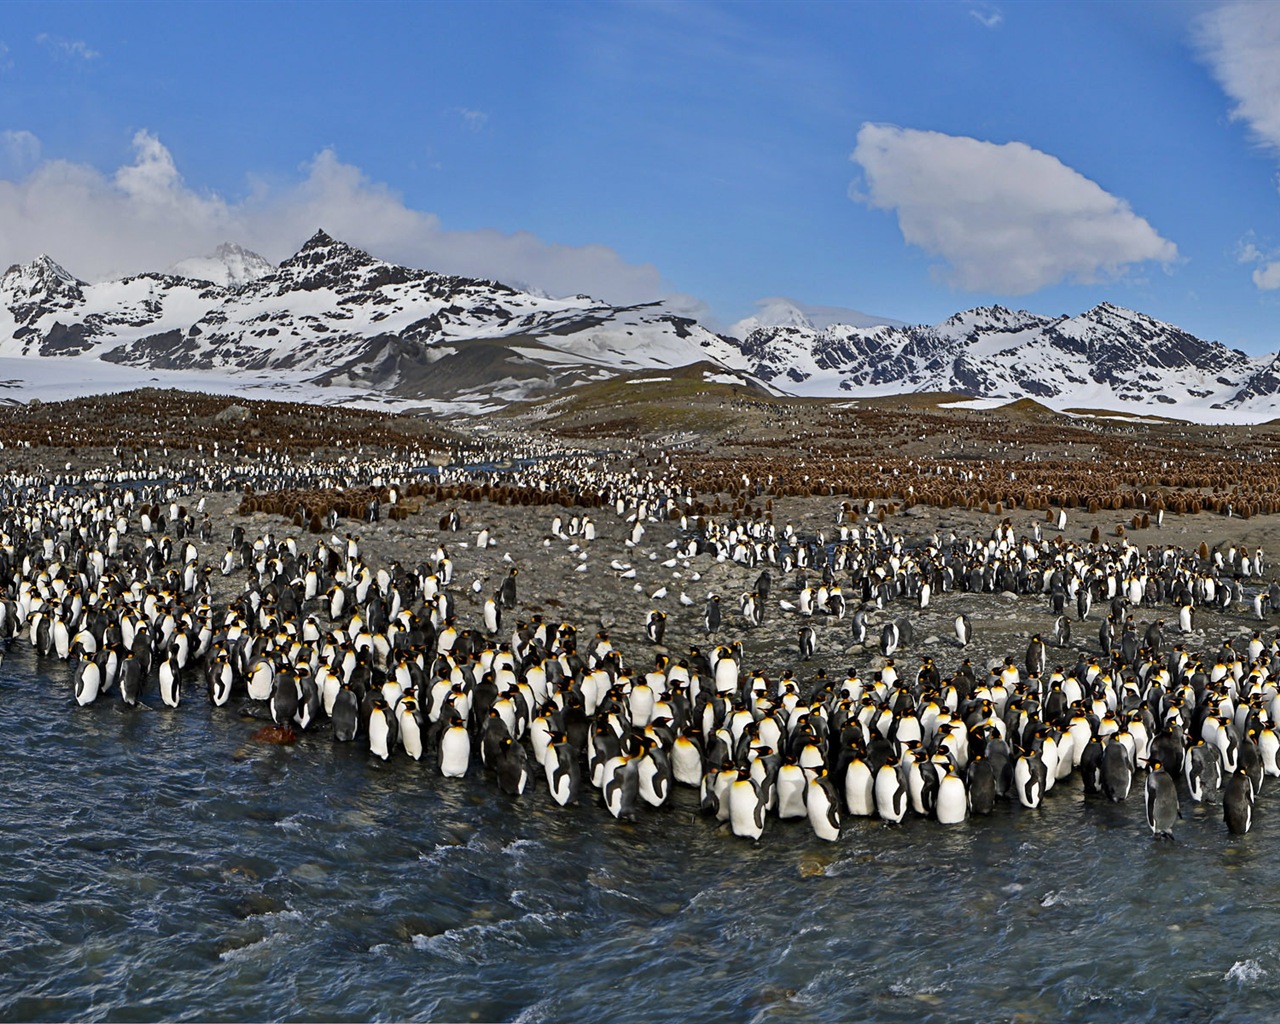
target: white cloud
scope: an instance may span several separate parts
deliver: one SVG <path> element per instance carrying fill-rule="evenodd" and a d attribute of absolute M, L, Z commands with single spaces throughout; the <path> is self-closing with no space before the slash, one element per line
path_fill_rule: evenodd
<path fill-rule="evenodd" d="M 970 15 L 988 29 L 995 29 L 1003 23 L 1003 14 L 996 6 L 988 4 L 984 4 L 969 10 Z"/>
<path fill-rule="evenodd" d="M 465 108 L 458 108 L 456 112 L 462 119 L 468 129 L 475 133 L 481 132 L 489 120 L 489 114 L 483 111 Z"/>
<path fill-rule="evenodd" d="M 1264 291 L 1280 289 L 1280 261 L 1271 261 L 1255 269 L 1251 276 L 1256 287 Z"/>
<path fill-rule="evenodd" d="M 1232 3 L 1215 8 L 1202 16 L 1197 23 L 1197 40 L 1201 53 L 1224 91 L 1235 103 L 1231 113 L 1231 119 L 1246 122 L 1258 141 L 1274 150 L 1280 150 L 1280 6 L 1272 3 Z"/>
<path fill-rule="evenodd" d="M 0 267 L 29 260 L 45 251 L 82 279 L 98 280 L 167 267 L 182 259 L 207 253 L 224 241 L 237 242 L 277 262 L 293 253 L 318 228 L 390 261 L 462 275 L 497 279 L 513 285 L 529 285 L 552 295 L 586 293 L 619 305 L 661 299 L 680 312 L 699 316 L 704 309 L 696 300 L 666 290 L 655 266 L 626 263 L 616 252 L 602 245 L 571 246 L 552 244 L 526 232 L 507 234 L 495 230 L 449 231 L 434 214 L 409 208 L 400 195 L 325 149 L 303 168 L 301 180 L 280 188 L 257 187 L 244 199 L 232 200 L 187 186 L 167 147 L 145 130 L 134 137 L 134 160 L 108 176 L 93 167 L 60 160 L 44 160 L 24 176 L 0 180 Z M 22 144 L 40 145 L 33 135 Z"/>
<path fill-rule="evenodd" d="M 1154 260 L 1167 265 L 1177 258 L 1177 248 L 1121 200 L 1052 156 L 1019 142 L 996 144 L 971 138 L 867 123 L 861 129 L 851 159 L 862 167 L 866 189 L 849 191 L 853 198 L 877 209 L 895 210 L 904 241 L 944 260 L 938 271 L 947 282 L 964 289 L 1020 296 L 1067 279 L 1085 283 L 1121 275 L 1129 265 Z"/>
<path fill-rule="evenodd" d="M 28 170 L 39 161 L 41 146 L 38 138 L 31 132 L 24 130 L 7 130 L 0 133 L 0 153 L 7 165 L 19 171 Z"/>
<path fill-rule="evenodd" d="M 0 72 L 12 70 L 14 65 L 10 53 L 10 49 L 4 42 L 0 41 Z"/>
<path fill-rule="evenodd" d="M 44 47 L 60 59 L 72 61 L 90 62 L 102 55 L 93 49 L 83 40 L 73 40 L 47 33 L 41 33 L 35 37 L 36 43 Z"/>

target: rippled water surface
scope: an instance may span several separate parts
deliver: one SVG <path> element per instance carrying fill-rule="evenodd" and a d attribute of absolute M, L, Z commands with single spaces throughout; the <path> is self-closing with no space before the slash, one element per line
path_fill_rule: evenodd
<path fill-rule="evenodd" d="M 448 781 L 402 757 L 384 765 L 316 734 L 287 749 L 253 743 L 254 721 L 210 708 L 197 688 L 178 711 L 128 711 L 112 701 L 76 710 L 64 665 L 40 665 L 27 644 L 14 643 L 0 671 L 1 892 L 0 1017 L 7 1019 L 357 1019 L 692 1021 L 1274 1020 L 1280 976 L 1280 784 L 1271 779 L 1248 837 L 1228 836 L 1217 808 L 1184 804 L 1175 844 L 1153 842 L 1144 824 L 1140 786 L 1123 806 L 1084 798 L 1075 779 L 1054 789 L 1039 812 L 1004 806 L 993 817 L 950 828 L 919 820 L 897 827 L 852 820 L 836 845 L 817 841 L 804 823 L 771 823 L 759 845 L 737 839 L 698 816 L 689 790 L 669 809 L 621 826 L 595 803 L 562 811 L 541 788 L 512 801 L 482 777 Z"/>

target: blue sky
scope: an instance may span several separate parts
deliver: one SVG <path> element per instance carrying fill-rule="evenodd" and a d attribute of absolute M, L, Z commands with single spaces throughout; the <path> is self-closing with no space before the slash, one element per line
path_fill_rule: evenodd
<path fill-rule="evenodd" d="M 997 302 L 1049 314 L 1078 312 L 1104 300 L 1126 305 L 1252 353 L 1280 349 L 1280 4 L 1164 3 L 420 3 L 19 4 L 0 7 L 0 267 L 46 252 L 87 280 L 162 267 L 230 240 L 282 260 L 319 225 L 385 259 L 619 302 L 664 298 L 724 329 L 771 297 L 933 323 L 960 309 Z"/>

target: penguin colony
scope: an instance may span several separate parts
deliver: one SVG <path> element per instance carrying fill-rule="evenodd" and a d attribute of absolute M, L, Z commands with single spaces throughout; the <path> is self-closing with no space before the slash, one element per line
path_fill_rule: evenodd
<path fill-rule="evenodd" d="M 1040 534 L 1016 538 L 1007 521 L 986 537 L 934 536 L 914 543 L 838 508 L 829 540 L 762 519 L 687 517 L 696 495 L 667 477 L 569 460 L 515 471 L 514 484 L 551 495 L 572 484 L 585 503 L 621 518 L 627 538 L 609 570 L 621 581 L 636 576 L 627 556 L 657 524 L 680 523 L 668 563 L 698 581 L 697 566 L 729 565 L 754 582 L 740 595 L 679 596 L 679 605 L 698 607 L 704 633 L 682 658 L 670 654 L 668 615 L 656 608 L 633 630 L 653 646 L 633 661 L 607 635 L 536 615 L 510 624 L 532 582 L 512 562 L 470 621 L 463 616 L 448 546 L 468 527 L 455 509 L 445 512 L 438 542 L 412 564 L 370 565 L 357 537 L 247 536 L 241 526 L 219 539 L 201 501 L 187 508 L 179 485 L 11 475 L 0 494 L 0 635 L 67 663 L 79 707 L 109 698 L 179 712 L 195 687 L 213 708 L 245 708 L 281 728 L 363 745 L 377 759 L 411 757 L 448 779 L 482 772 L 512 797 L 544 785 L 558 805 L 595 799 L 625 821 L 667 804 L 676 784 L 697 788 L 703 812 L 741 836 L 759 840 L 771 818 L 807 820 L 817 837 L 835 841 L 849 816 L 897 823 L 914 814 L 952 825 L 1008 799 L 1033 809 L 1076 770 L 1087 794 L 1122 802 L 1141 784 L 1153 836 L 1171 836 L 1183 802 L 1220 798 L 1228 830 L 1247 833 L 1265 777 L 1279 776 L 1280 638 L 1193 652 L 1178 642 L 1198 608 L 1280 611 L 1280 585 L 1244 591 L 1266 571 L 1263 553 L 1235 547 L 1206 554 L 1127 542 L 1074 544 Z M 959 592 L 1012 592 L 1058 616 L 1054 653 L 1042 638 L 987 670 L 964 660 L 947 676 L 915 646 L 912 615 Z M 808 667 L 835 628 L 853 643 L 880 646 L 880 668 L 765 672 L 749 666 L 744 636 L 777 613 L 795 618 L 796 660 Z M 290 469 L 291 483 L 382 487 L 395 502 L 397 467 L 338 464 Z M 553 515 L 545 542 L 583 551 L 596 543 L 597 521 L 583 512 Z M 1063 647 L 1071 621 L 1099 623 L 1096 656 Z M 972 624 L 964 614 L 955 619 L 958 646 L 973 642 Z M 484 551 L 497 542 L 482 525 L 466 543 Z M 213 599 L 218 579 L 241 586 L 226 603 Z M 280 466 L 254 468 L 252 478 L 265 485 Z"/>

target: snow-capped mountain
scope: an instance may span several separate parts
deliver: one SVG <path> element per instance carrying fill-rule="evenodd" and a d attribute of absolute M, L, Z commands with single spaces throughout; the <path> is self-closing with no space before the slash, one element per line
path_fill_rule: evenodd
<path fill-rule="evenodd" d="M 276 268 L 250 253 L 225 247 L 213 258 L 227 273 L 213 273 L 209 260 L 177 265 L 191 275 L 147 274 L 97 285 L 80 282 L 47 257 L 9 270 L 0 281 L 0 356 L 74 355 L 147 369 L 235 372 L 285 372 L 313 383 L 379 390 L 405 399 L 486 397 L 513 400 L 579 380 L 635 369 L 674 367 L 707 360 L 731 370 L 744 362 L 736 346 L 690 319 L 675 315 L 655 304 L 616 308 L 583 295 L 560 300 L 523 292 L 501 284 L 412 269 L 381 261 L 320 231 Z M 209 282 L 212 276 L 233 282 L 226 286 Z"/>
<path fill-rule="evenodd" d="M 401 405 L 444 400 L 474 409 L 549 393 L 585 380 L 709 363 L 711 379 L 740 381 L 805 396 L 856 397 L 918 391 L 952 392 L 992 400 L 1036 399 L 1055 408 L 1117 409 L 1204 420 L 1263 419 L 1280 415 L 1280 356 L 1253 358 L 1146 316 L 1105 303 L 1077 316 L 1050 317 L 996 306 L 969 310 L 933 326 L 833 324 L 832 316 L 853 311 L 803 306 L 786 299 L 770 299 L 729 338 L 653 303 L 619 308 L 583 295 L 557 299 L 490 281 L 451 276 L 387 263 L 319 231 L 279 267 L 239 247 L 224 245 L 212 256 L 114 281 L 86 284 L 45 256 L 0 274 L 0 361 L 61 356 L 59 377 L 118 381 L 149 374 L 186 375 L 186 382 L 242 380 L 266 389 L 305 384 L 343 402 L 357 398 Z M 2 386 L 20 394 L 23 375 L 6 364 Z"/>
<path fill-rule="evenodd" d="M 275 268 L 268 260 L 256 253 L 231 243 L 222 243 L 211 255 L 186 259 L 170 267 L 166 273 L 176 276 L 205 281 L 225 287 L 236 287 L 270 274 Z"/>
<path fill-rule="evenodd" d="M 995 306 L 966 310 L 935 326 L 815 327 L 794 324 L 755 328 L 739 343 L 752 373 L 796 394 L 865 396 L 909 392 L 941 391 L 995 399 L 1034 398 L 1057 408 L 1141 409 L 1176 416 L 1190 416 L 1193 410 L 1236 409 L 1263 412 L 1272 405 L 1280 412 L 1280 359 L 1254 358 L 1216 342 L 1208 342 L 1140 313 L 1105 303 L 1077 316 L 1050 317 Z"/>

